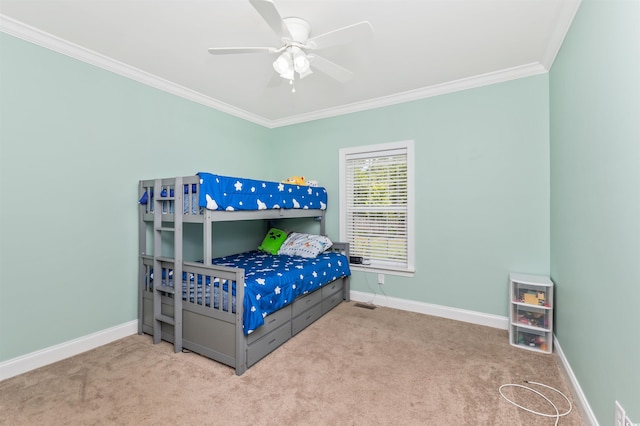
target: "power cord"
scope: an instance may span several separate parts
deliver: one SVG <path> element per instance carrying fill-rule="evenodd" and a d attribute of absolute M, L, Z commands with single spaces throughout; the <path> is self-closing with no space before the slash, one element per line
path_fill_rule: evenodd
<path fill-rule="evenodd" d="M 366 302 L 368 303 L 372 305 L 373 305 L 376 298 L 377 295 L 378 297 L 378 292 L 374 289 L 370 283 L 369 278 L 369 271 L 364 273 L 367 286 L 371 292 L 372 292 L 373 296 L 370 302 Z M 377 286 L 384 297 L 385 297 L 387 305 L 388 307 L 389 299 L 388 301 L 388 296 L 385 292 L 382 287 L 382 285 Z"/>
<path fill-rule="evenodd" d="M 389 303 L 388 296 L 383 289 L 383 286 L 382 285 L 378 285 L 378 287 L 383 295 L 384 295 L 386 300 L 387 305 L 387 307 Z"/>
<path fill-rule="evenodd" d="M 547 417 L 556 417 L 555 426 L 557 426 L 560 418 L 569 414 L 572 410 L 572 404 L 568 397 L 560 391 L 550 386 L 540 383 L 525 380 L 524 383 L 541 386 L 551 390 L 559 394 L 567 401 L 569 408 L 565 413 L 560 413 L 557 406 L 547 397 L 540 392 L 528 386 L 517 384 L 504 384 L 499 387 L 499 393 L 505 400 L 519 408 L 536 415 Z M 521 388 L 534 393 L 545 399 L 555 410 L 555 414 L 540 413 L 516 403 L 503 394 L 502 389 L 508 387 L 514 387 Z"/>
<path fill-rule="evenodd" d="M 367 286 L 371 291 L 373 295 L 373 296 L 371 300 L 372 301 L 366 302 L 373 306 L 377 293 L 372 287 L 369 281 L 368 274 L 368 272 L 365 272 L 364 274 L 367 285 Z"/>

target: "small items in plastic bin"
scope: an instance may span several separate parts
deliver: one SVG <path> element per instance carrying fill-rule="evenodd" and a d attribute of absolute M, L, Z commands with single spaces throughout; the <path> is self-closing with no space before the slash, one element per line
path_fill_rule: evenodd
<path fill-rule="evenodd" d="M 532 305 L 541 306 L 550 306 L 546 301 L 546 293 L 542 291 L 530 290 L 523 289 L 518 292 L 518 296 L 517 301 L 528 304 Z"/>
<path fill-rule="evenodd" d="M 533 334 L 520 331 L 517 336 L 517 343 L 523 345 L 532 347 L 536 347 L 544 351 L 548 351 L 548 346 L 545 337 Z"/>

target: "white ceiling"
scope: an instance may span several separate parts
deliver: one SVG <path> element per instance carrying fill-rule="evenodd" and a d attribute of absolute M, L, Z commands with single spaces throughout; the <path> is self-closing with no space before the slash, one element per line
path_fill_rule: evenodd
<path fill-rule="evenodd" d="M 373 37 L 361 43 L 327 48 L 318 54 L 354 72 L 354 77 L 343 85 L 318 71 L 296 83 L 296 93 L 292 93 L 286 81 L 278 77 L 271 65 L 277 54 L 251 54 L 216 56 L 207 53 L 209 47 L 238 46 L 280 46 L 279 39 L 247 0 L 0 0 L 0 30 L 179 95 L 268 127 L 273 127 L 377 107 L 546 72 L 550 68 L 581 0 L 274 0 L 281 17 L 300 16 L 311 23 L 311 37 L 361 21 L 368 21 L 374 29 Z"/>

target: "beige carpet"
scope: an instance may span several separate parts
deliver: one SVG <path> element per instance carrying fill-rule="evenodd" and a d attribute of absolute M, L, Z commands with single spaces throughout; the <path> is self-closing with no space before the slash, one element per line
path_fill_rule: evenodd
<path fill-rule="evenodd" d="M 386 308 L 362 309 L 351 302 L 340 305 L 240 376 L 236 376 L 231 368 L 192 353 L 173 353 L 172 345 L 164 342 L 154 346 L 149 335 L 135 335 L 31 372 L 0 382 L 0 425 L 84 425 L 107 424 L 134 425 L 283 425 L 553 425 L 556 419 L 536 416 L 515 407 L 501 398 L 498 389 L 501 384 L 531 380 L 555 387 L 571 397 L 555 356 L 535 353 L 509 346 L 506 331 Z M 506 390 L 507 394 L 535 410 L 552 413 L 552 408 L 539 397 L 524 391 Z M 559 421 L 559 425 L 583 425 L 578 411 L 574 408 L 573 412 Z M 567 402 L 552 392 L 545 393 L 565 412 Z"/>

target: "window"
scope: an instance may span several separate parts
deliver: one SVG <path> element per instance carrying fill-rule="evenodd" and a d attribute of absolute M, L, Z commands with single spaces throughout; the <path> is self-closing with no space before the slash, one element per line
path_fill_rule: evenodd
<path fill-rule="evenodd" d="M 414 252 L 413 241 L 414 229 L 413 141 L 406 141 L 376 145 L 340 149 L 340 240 L 350 242 L 350 255 L 361 257 L 369 261 L 370 265 L 362 265 L 366 269 L 414 273 Z"/>

